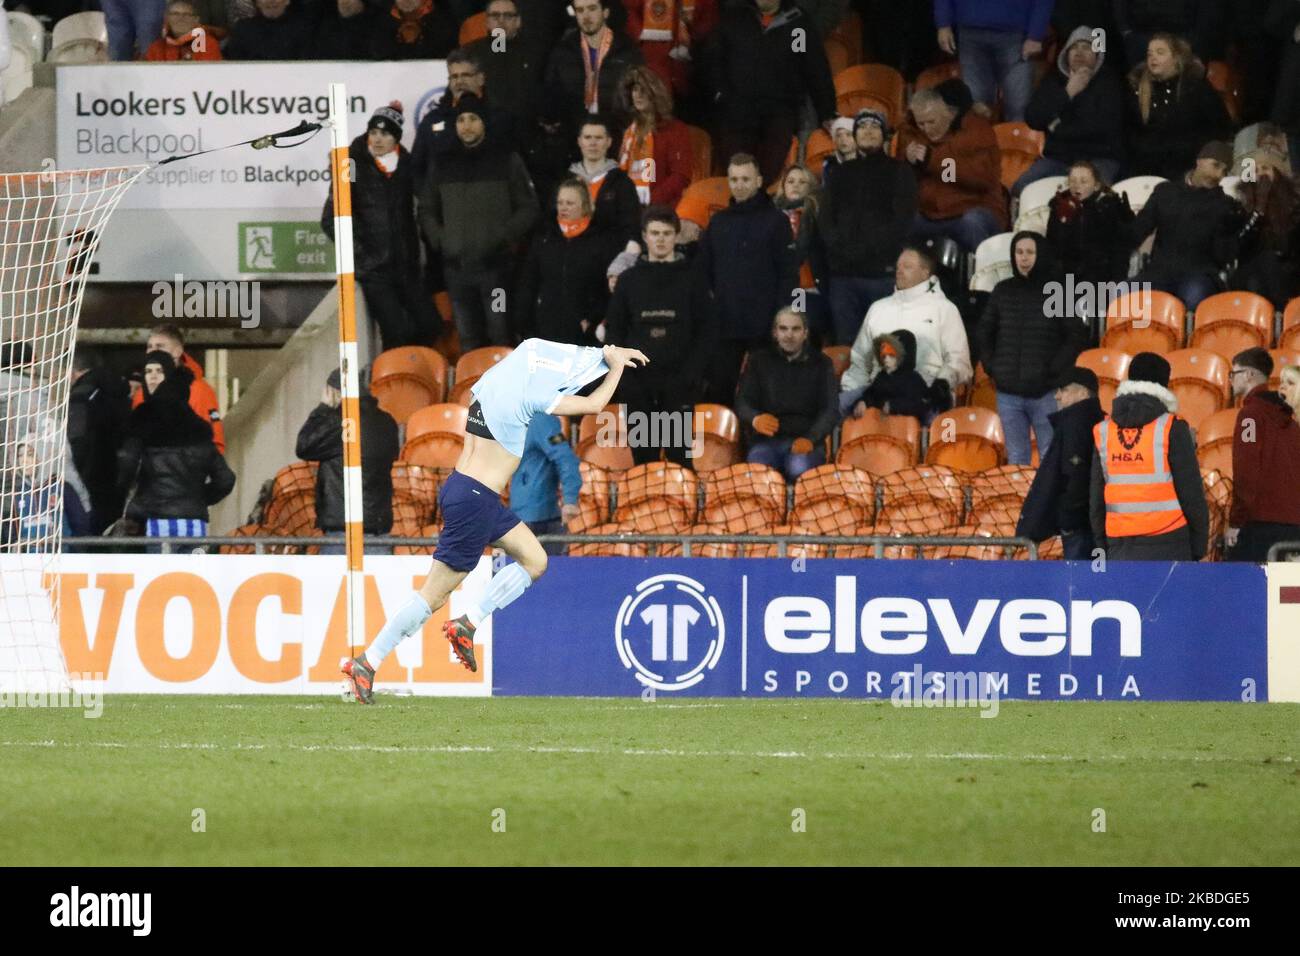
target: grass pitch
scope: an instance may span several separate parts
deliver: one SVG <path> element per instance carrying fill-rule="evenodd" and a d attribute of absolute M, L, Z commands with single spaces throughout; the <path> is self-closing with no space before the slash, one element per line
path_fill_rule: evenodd
<path fill-rule="evenodd" d="M 348 864 L 960 864 L 1296 865 L 1300 856 L 1300 705 L 1004 702 L 996 719 L 980 719 L 978 710 L 896 709 L 888 703 L 839 700 L 427 699 L 384 697 L 373 707 L 309 698 L 120 696 L 106 698 L 102 718 L 86 720 L 79 710 L 0 709 L 0 843 L 5 863 L 37 865 Z M 362 855 L 347 846 L 356 833 L 364 834 Z"/>

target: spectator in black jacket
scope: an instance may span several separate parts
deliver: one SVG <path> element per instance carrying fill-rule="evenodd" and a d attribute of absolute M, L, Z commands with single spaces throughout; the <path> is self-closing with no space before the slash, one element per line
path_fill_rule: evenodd
<path fill-rule="evenodd" d="M 493 101 L 510 114 L 517 145 L 525 159 L 536 135 L 538 119 L 542 110 L 543 79 L 549 47 L 547 30 L 544 24 L 538 24 L 520 8 L 518 0 L 489 0 L 484 11 L 489 35 L 467 45 L 464 50 L 481 64 L 487 87 L 492 91 Z M 501 30 L 499 38 L 493 33 Z"/>
<path fill-rule="evenodd" d="M 852 344 L 869 309 L 876 300 L 892 294 L 894 287 L 894 266 L 917 211 L 917 179 L 906 163 L 891 157 L 883 150 L 889 131 L 884 113 L 863 109 L 855 119 L 855 137 L 859 150 L 857 158 L 839 165 L 825 187 L 825 204 L 817 224 L 826 252 L 829 274 L 829 299 L 835 344 Z"/>
<path fill-rule="evenodd" d="M 576 139 L 581 157 L 569 167 L 569 174 L 586 184 L 593 204 L 593 226 L 621 240 L 623 244 L 634 242 L 638 233 L 642 212 L 636 189 L 628 175 L 609 154 L 613 141 L 609 121 L 600 115 L 592 115 L 582 119 Z"/>
<path fill-rule="evenodd" d="M 1203 59 L 1210 59 L 1214 46 L 1219 0 L 1114 0 L 1115 23 L 1123 42 L 1123 49 L 1129 66 L 1139 63 L 1148 49 L 1147 44 L 1154 35 L 1165 33 L 1186 37 L 1197 56 Z"/>
<path fill-rule="evenodd" d="M 592 214 L 592 203 L 586 184 L 576 178 L 562 183 L 557 191 L 554 218 L 544 223 L 533 239 L 520 280 L 518 298 L 518 324 L 523 337 L 538 337 L 559 342 L 577 344 L 595 344 L 594 329 L 604 318 L 609 297 L 606 269 L 610 261 L 623 245 L 617 237 L 598 227 Z"/>
<path fill-rule="evenodd" d="M 773 199 L 775 207 L 785 214 L 790 223 L 794 242 L 794 253 L 798 268 L 798 289 L 794 294 L 792 304 L 808 315 L 814 347 L 819 347 L 830 340 L 829 310 L 820 291 L 826 276 L 823 246 L 819 239 L 817 225 L 820 203 L 812 173 L 804 166 L 796 163 L 788 168 L 783 175 L 779 189 Z"/>
<path fill-rule="evenodd" d="M 1155 175 L 1170 179 L 1181 177 L 1193 162 L 1201 145 L 1210 140 L 1223 139 L 1229 135 L 1231 124 L 1223 101 L 1206 79 L 1203 64 L 1194 58 L 1185 40 L 1162 33 L 1150 38 L 1146 60 L 1129 74 L 1130 174 L 1135 175 Z"/>
<path fill-rule="evenodd" d="M 1238 186 L 1238 193 L 1246 213 L 1254 218 L 1254 224 L 1242 241 L 1238 267 L 1231 281 L 1231 289 L 1255 292 L 1270 299 L 1278 310 L 1284 309 L 1287 302 L 1300 291 L 1300 191 L 1286 169 L 1285 157 L 1270 148 L 1255 150 L 1252 177 L 1242 179 Z"/>
<path fill-rule="evenodd" d="M 328 376 L 320 404 L 311 412 L 299 431 L 296 442 L 296 454 L 300 460 L 318 462 L 315 495 L 316 526 L 328 535 L 345 531 L 344 496 L 344 454 L 340 405 L 342 400 L 340 371 L 336 368 Z M 367 534 L 389 534 L 393 524 L 391 468 L 400 453 L 398 425 L 363 385 L 359 399 L 363 501 L 363 531 Z M 342 554 L 346 549 L 341 544 L 322 546 L 321 554 Z"/>
<path fill-rule="evenodd" d="M 886 415 L 906 415 L 925 423 L 931 410 L 929 398 L 931 389 L 916 369 L 916 340 L 914 335 L 905 329 L 879 336 L 873 342 L 873 354 L 879 371 L 852 411 L 854 418 L 861 417 L 869 407 L 879 409 Z"/>
<path fill-rule="evenodd" d="M 1003 427 L 1009 464 L 1026 465 L 1031 462 L 1030 428 L 1035 432 L 1040 455 L 1045 454 L 1053 436 L 1049 417 L 1057 408 L 1053 394 L 1087 342 L 1087 327 L 1081 318 L 1060 314 L 1062 310 L 1053 307 L 1051 283 L 1060 283 L 1060 273 L 1042 235 L 1022 230 L 1012 240 L 1012 276 L 998 284 L 992 292 L 979 328 L 982 361 L 997 389 L 997 406 Z"/>
<path fill-rule="evenodd" d="M 819 123 L 828 124 L 837 115 L 835 90 L 820 33 L 809 16 L 792 0 L 744 0 L 725 10 L 715 34 L 716 48 L 713 59 L 714 84 L 721 135 L 720 148 L 725 156 L 740 152 L 756 154 L 763 178 L 770 183 L 778 177 L 788 153 L 791 139 L 799 129 L 799 114 L 809 96 Z"/>
<path fill-rule="evenodd" d="M 547 120 L 560 126 L 559 134 L 565 143 L 571 143 L 584 115 L 598 112 L 610 115 L 619 108 L 619 92 L 625 72 L 631 66 L 644 63 L 640 49 L 625 33 L 609 24 L 612 0 L 573 0 L 572 7 L 576 25 L 562 36 L 547 64 L 545 80 L 545 111 Z M 612 135 L 622 134 L 621 126 L 617 131 L 611 130 Z"/>
<path fill-rule="evenodd" d="M 440 157 L 421 194 L 419 223 L 432 250 L 442 253 L 448 291 L 463 353 L 485 345 L 509 345 L 513 342 L 506 291 L 511 285 L 516 251 L 536 222 L 540 210 L 532 184 L 520 156 L 493 141 L 493 130 L 485 123 L 480 99 L 467 93 L 458 102 L 456 120 L 457 146 Z"/>
<path fill-rule="evenodd" d="M 1012 195 L 1018 196 L 1025 186 L 1039 179 L 1066 174 L 1070 164 L 1081 159 L 1091 160 L 1106 181 L 1115 182 L 1123 159 L 1125 95 L 1121 80 L 1112 70 L 1104 69 L 1105 50 L 1094 50 L 1093 27 L 1080 25 L 1070 36 L 1057 59 L 1057 70 L 1046 74 L 1034 92 L 1024 116 L 1029 127 L 1046 133 L 1043 155 L 1013 184 Z"/>
<path fill-rule="evenodd" d="M 126 498 L 125 519 L 143 528 L 145 535 L 163 537 L 201 537 L 207 534 L 208 508 L 226 498 L 237 480 L 213 442 L 211 424 L 194 413 L 189 404 L 189 390 L 194 375 L 185 366 L 177 366 L 168 352 L 154 351 L 146 354 L 144 372 L 145 401 L 131 413 L 127 437 L 118 453 L 118 489 Z"/>
<path fill-rule="evenodd" d="M 747 461 L 775 468 L 793 482 L 805 471 L 825 462 L 824 441 L 838 420 L 837 388 L 831 361 L 823 352 L 810 348 L 806 315 L 785 307 L 778 312 L 772 327 L 773 345 L 752 352 L 736 398 L 735 409 L 749 436 Z"/>
<path fill-rule="evenodd" d="M 370 56 L 377 60 L 441 59 L 457 47 L 459 27 L 457 19 L 443 0 L 393 0 L 388 9 L 373 22 L 370 38 Z"/>
<path fill-rule="evenodd" d="M 1039 542 L 1060 534 L 1065 560 L 1091 560 L 1095 545 L 1089 517 L 1091 466 L 1094 443 L 1093 428 L 1106 417 L 1097 398 L 1099 384 L 1096 374 L 1089 369 L 1076 366 L 1069 370 L 1054 396 L 1059 409 L 1049 416 L 1053 434 L 1024 502 L 1015 534 Z"/>
<path fill-rule="evenodd" d="M 1247 225 L 1247 216 L 1240 203 L 1222 190 L 1220 184 L 1232 159 L 1231 147 L 1222 141 L 1205 144 L 1195 162 L 1195 167 L 1177 180 L 1159 184 L 1135 219 L 1130 236 L 1133 246 L 1138 246 L 1155 230 L 1156 236 L 1150 261 L 1137 277 L 1139 282 L 1151 282 L 1153 288 L 1176 295 L 1189 310 L 1194 310 L 1200 301 L 1220 290 L 1219 271 L 1236 256 L 1241 236 Z"/>
<path fill-rule="evenodd" d="M 67 438 L 75 466 L 89 494 L 91 511 L 89 533 L 97 535 L 119 518 L 124 503 L 117 485 L 117 452 L 124 438 L 131 408 L 129 390 L 124 380 L 100 364 L 99 356 L 86 347 L 78 346 L 73 355 L 68 404 Z"/>
<path fill-rule="evenodd" d="M 1067 178 L 1067 188 L 1057 193 L 1051 202 L 1046 237 L 1053 247 L 1057 260 L 1066 264 L 1076 283 L 1087 282 L 1095 284 L 1116 282 L 1127 278 L 1131 250 L 1128 233 L 1134 217 L 1126 196 L 1111 189 L 1091 161 L 1078 160 L 1071 164 Z"/>
<path fill-rule="evenodd" d="M 701 273 L 675 248 L 681 222 L 670 208 L 652 206 L 644 213 L 642 238 L 647 252 L 619 276 L 607 311 L 605 341 L 644 351 L 651 362 L 635 376 L 624 376 L 619 386 L 618 399 L 627 405 L 629 412 L 656 413 L 689 411 L 700 397 L 699 381 L 709 352 L 714 308 Z M 660 447 L 634 447 L 631 454 L 637 464 L 658 460 Z M 687 465 L 685 441 L 682 446 L 665 448 L 668 460 Z"/>
<path fill-rule="evenodd" d="M 328 0 L 323 5 L 317 26 L 312 51 L 312 58 L 326 60 L 363 60 L 371 58 L 371 36 L 382 13 L 362 0 Z"/>
<path fill-rule="evenodd" d="M 458 142 L 455 128 L 456 108 L 462 96 L 470 93 L 479 99 L 485 122 L 492 128 L 495 140 L 500 144 L 511 142 L 512 124 L 506 112 L 488 106 L 485 72 L 477 55 L 466 48 L 452 51 L 447 57 L 448 85 L 442 96 L 418 123 L 412 150 L 413 165 L 417 183 L 424 183 L 437 154 L 456 149 Z M 491 103 L 496 104 L 498 98 L 494 96 Z"/>
<path fill-rule="evenodd" d="M 707 401 L 731 405 L 742 362 L 749 348 L 766 344 L 771 327 L 764 317 L 789 304 L 798 281 L 793 239 L 788 220 L 774 205 L 764 190 L 756 159 L 744 153 L 732 157 L 727 170 L 732 199 L 729 206 L 714 215 L 700 241 L 700 264 L 715 299 L 717 312 L 716 342 L 706 377 L 708 381 Z"/>
<path fill-rule="evenodd" d="M 235 22 L 223 51 L 225 60 L 293 60 L 306 59 L 313 54 L 312 46 L 315 24 L 309 13 L 289 0 L 256 0 L 257 15 Z"/>
<path fill-rule="evenodd" d="M 368 312 L 379 328 L 384 349 L 413 345 L 430 345 L 435 338 L 432 307 L 421 299 L 419 279 L 419 252 L 414 210 L 414 178 L 409 155 L 400 144 L 403 121 L 402 105 L 395 101 L 377 110 L 368 122 L 366 134 L 356 137 L 348 148 L 355 176 L 351 185 L 354 257 L 354 268 Z M 333 188 L 322 210 L 321 225 L 326 234 L 334 238 Z"/>

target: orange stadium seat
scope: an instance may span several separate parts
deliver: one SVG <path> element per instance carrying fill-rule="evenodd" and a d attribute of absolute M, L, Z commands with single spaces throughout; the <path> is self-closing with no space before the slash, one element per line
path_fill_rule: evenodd
<path fill-rule="evenodd" d="M 919 463 L 920 435 L 920 423 L 916 418 L 909 416 L 883 415 L 880 409 L 867 409 L 861 418 L 847 417 L 842 424 L 840 448 L 835 463 L 864 470 L 870 474 L 884 476 L 912 467 Z"/>
<path fill-rule="evenodd" d="M 697 543 L 692 543 L 690 555 L 693 558 L 732 558 L 741 556 L 741 546 L 736 543 Z M 719 526 L 701 523 L 694 525 L 687 529 L 688 533 L 696 535 L 725 534 L 732 533 Z M 656 552 L 658 557 L 683 557 L 684 548 L 681 544 L 660 544 Z M 762 532 L 754 533 L 768 533 L 765 527 Z"/>
<path fill-rule="evenodd" d="M 1005 458 L 1005 441 L 1000 419 L 996 413 L 984 408 L 967 406 L 954 409 L 935 418 L 930 427 L 930 442 L 926 460 L 928 464 L 943 464 L 958 471 L 977 472 L 1002 465 Z"/>
<path fill-rule="evenodd" d="M 471 402 L 470 390 L 474 383 L 493 366 L 509 355 L 512 349 L 505 346 L 487 346 L 470 351 L 461 356 L 455 365 L 455 384 L 448 401 L 452 403 L 459 403 L 468 406 Z"/>
<path fill-rule="evenodd" d="M 1117 387 L 1127 376 L 1132 357 L 1129 353 L 1116 348 L 1093 348 L 1080 353 L 1075 364 L 1092 370 L 1099 378 L 1099 401 L 1104 411 L 1109 414 Z"/>
<path fill-rule="evenodd" d="M 392 554 L 397 555 L 431 556 L 436 549 L 436 541 L 431 541 L 425 545 L 398 545 L 393 547 Z M 442 530 L 442 525 L 435 522 L 430 522 L 419 527 L 416 534 L 409 536 L 430 539 L 440 534 Z"/>
<path fill-rule="evenodd" d="M 1146 351 L 1165 354 L 1182 346 L 1185 332 L 1185 306 L 1178 298 L 1168 293 L 1154 290 L 1147 292 L 1134 292 L 1111 301 L 1107 309 L 1105 329 L 1101 342 L 1102 348 L 1115 348 L 1133 355 Z"/>
<path fill-rule="evenodd" d="M 981 362 L 977 364 L 969 397 L 964 404 L 988 409 L 993 411 L 997 411 L 997 394 L 995 385 Z"/>
<path fill-rule="evenodd" d="M 400 424 L 404 424 L 411 414 L 419 409 L 445 400 L 448 375 L 448 366 L 444 357 L 433 348 L 410 346 L 385 351 L 375 358 L 371 371 L 371 393 L 378 401 L 381 407 Z"/>
<path fill-rule="evenodd" d="M 881 494 L 880 509 L 883 516 L 892 508 L 907 501 L 933 499 L 949 503 L 960 512 L 964 505 L 964 494 L 962 480 L 952 468 L 940 465 L 920 465 L 916 467 L 883 476 L 881 480 Z"/>
<path fill-rule="evenodd" d="M 1277 344 L 1280 349 L 1300 351 L 1300 295 L 1288 302 L 1283 312 L 1282 329 Z"/>
<path fill-rule="evenodd" d="M 833 33 L 824 40 L 824 49 L 829 67 L 833 75 L 857 63 L 853 50 L 845 40 Z"/>
<path fill-rule="evenodd" d="M 1202 474 L 1210 520 L 1209 536 L 1210 548 L 1205 560 L 1217 561 L 1223 559 L 1222 535 L 1229 525 L 1228 520 L 1231 508 L 1233 485 L 1231 477 L 1216 471 L 1208 471 L 1203 470 Z"/>
<path fill-rule="evenodd" d="M 917 91 L 933 87 L 950 79 L 960 78 L 961 73 L 960 64 L 957 60 L 952 60 L 924 69 L 917 77 L 914 87 Z"/>
<path fill-rule="evenodd" d="M 1269 351 L 1274 363 L 1274 369 L 1269 381 L 1269 389 L 1277 390 L 1281 382 L 1281 371 L 1288 366 L 1300 367 L 1300 349 L 1292 350 L 1278 348 Z"/>
<path fill-rule="evenodd" d="M 318 467 L 316 462 L 297 461 L 278 469 L 273 481 L 272 492 L 272 498 L 295 493 L 309 492 L 314 494 L 316 473 Z"/>
<path fill-rule="evenodd" d="M 829 554 L 829 548 L 821 544 L 788 543 L 786 551 L 786 558 L 826 558 Z M 823 533 L 820 529 L 791 523 L 775 525 L 767 529 L 764 533 L 776 535 L 800 535 L 815 536 Z M 775 544 L 750 544 L 745 547 L 746 556 L 755 558 L 762 557 L 779 557 L 779 546 Z"/>
<path fill-rule="evenodd" d="M 954 534 L 960 525 L 960 508 L 953 503 L 935 498 L 921 498 L 899 503 L 882 512 L 874 533 L 896 537 L 905 535 L 930 536 Z M 918 546 L 896 545 L 884 548 L 884 556 L 889 559 L 913 558 L 918 556 Z M 921 548 L 919 555 L 924 556 L 929 553 L 929 549 Z"/>
<path fill-rule="evenodd" d="M 649 553 L 649 546 L 643 543 L 625 541 L 612 543 L 595 542 L 588 544 L 569 544 L 568 554 L 572 556 L 605 556 L 646 557 Z M 620 534 L 627 534 L 628 530 L 615 523 L 607 523 L 588 529 L 588 533 L 595 535 Z"/>
<path fill-rule="evenodd" d="M 695 222 L 701 229 L 706 228 L 712 215 L 728 206 L 731 196 L 727 178 L 723 176 L 712 176 L 694 181 L 687 187 L 679 201 L 676 211 L 680 218 Z"/>
<path fill-rule="evenodd" d="M 1233 468 L 1232 463 L 1232 449 L 1235 433 L 1238 409 L 1226 408 L 1211 414 L 1203 419 L 1196 435 L 1197 457 L 1202 471 L 1216 470 L 1222 474 L 1231 477 Z"/>
<path fill-rule="evenodd" d="M 870 523 L 875 513 L 875 479 L 873 475 L 860 469 L 833 464 L 827 464 L 810 469 L 802 474 L 796 482 L 793 502 L 792 521 L 795 512 L 808 507 L 811 503 L 825 499 L 840 499 L 857 510 L 862 516 L 860 523 Z"/>
<path fill-rule="evenodd" d="M 1273 339 L 1274 308 L 1269 300 L 1257 294 L 1241 291 L 1231 291 L 1213 295 L 1203 300 L 1195 309 L 1190 345 L 1215 352 L 1229 359 L 1239 352 L 1252 347 L 1268 347 Z"/>
<path fill-rule="evenodd" d="M 692 164 L 691 181 L 695 182 L 709 178 L 712 174 L 712 142 L 710 134 L 702 128 L 686 124 L 692 157 Z"/>
<path fill-rule="evenodd" d="M 487 37 L 489 32 L 485 12 L 479 12 L 467 17 L 460 25 L 458 40 L 458 46 L 463 47 L 477 40 Z"/>
<path fill-rule="evenodd" d="M 620 523 L 628 522 L 634 514 L 638 515 L 638 527 L 651 527 L 655 529 L 644 533 L 669 533 L 695 523 L 699 480 L 692 471 L 673 462 L 657 461 L 632 467 L 614 479 L 615 497 L 614 520 Z"/>
<path fill-rule="evenodd" d="M 1228 406 L 1230 399 L 1230 387 L 1229 383 L 1230 363 L 1224 357 L 1204 349 L 1186 348 L 1166 355 L 1171 367 L 1170 389 L 1178 399 L 1180 415 L 1195 429 L 1211 414 Z"/>
<path fill-rule="evenodd" d="M 822 351 L 831 361 L 835 378 L 838 381 L 851 364 L 851 346 L 842 345 L 824 346 Z"/>
<path fill-rule="evenodd" d="M 579 493 L 578 504 L 580 511 L 580 516 L 569 524 L 569 529 L 575 533 L 579 533 L 611 520 L 612 482 L 610 472 L 604 468 L 586 461 L 579 461 L 579 467 L 582 483 Z M 562 499 L 562 489 L 558 489 L 557 493 Z"/>
<path fill-rule="evenodd" d="M 436 507 L 438 490 L 441 482 L 441 475 L 433 469 L 399 459 L 393 463 L 391 470 L 394 502 L 409 502 L 422 509 L 422 513 L 427 517 L 432 515 Z"/>
<path fill-rule="evenodd" d="M 841 115 L 852 117 L 863 108 L 878 109 L 887 115 L 891 127 L 897 127 L 902 120 L 905 103 L 906 82 L 898 71 L 884 64 L 870 63 L 852 66 L 834 75 L 834 81 L 838 110 Z"/>
<path fill-rule="evenodd" d="M 401 455 L 402 460 L 429 468 L 446 469 L 454 468 L 464 444 L 468 407 L 453 403 L 439 403 L 417 411 L 407 422 L 406 442 Z"/>
<path fill-rule="evenodd" d="M 626 416 L 625 405 L 606 405 L 599 415 L 591 414 L 582 417 L 580 421 L 576 452 L 580 459 L 602 467 L 611 471 L 622 472 L 632 467 L 634 463 L 630 449 L 626 443 Z M 616 422 L 609 422 L 608 415 L 617 415 Z M 613 435 L 608 433 L 609 428 L 615 428 Z"/>
<path fill-rule="evenodd" d="M 697 433 L 701 435 L 703 443 L 702 452 L 691 461 L 695 471 L 701 474 L 730 466 L 740 461 L 739 428 L 738 418 L 733 410 L 723 405 L 703 403 L 695 405 L 694 416 L 694 426 Z"/>
<path fill-rule="evenodd" d="M 1041 158 L 1045 137 L 1043 133 L 1033 129 L 1023 122 L 1006 122 L 995 124 L 994 130 L 1001 156 L 1001 182 L 1008 190 L 1024 172 L 1036 161 Z"/>
<path fill-rule="evenodd" d="M 1027 495 L 1036 473 L 1036 468 L 1022 465 L 1005 465 L 975 474 L 970 477 L 971 509 L 973 513 L 978 513 L 982 510 L 987 510 L 997 503 L 1008 503 L 1014 501 L 1019 506 Z"/>
<path fill-rule="evenodd" d="M 759 513 L 764 524 L 775 524 L 784 521 L 786 510 L 787 485 L 782 474 L 769 466 L 753 463 L 741 462 L 703 475 L 704 489 L 704 520 L 709 523 L 731 523 L 733 515 L 744 513 Z M 725 507 L 733 504 L 738 505 L 739 509 Z"/>
<path fill-rule="evenodd" d="M 811 133 L 805 146 L 805 157 L 804 164 L 818 181 L 821 181 L 822 171 L 825 160 L 835 152 L 834 141 L 823 129 L 818 128 Z"/>
<path fill-rule="evenodd" d="M 227 536 L 241 538 L 251 538 L 267 534 L 267 530 L 263 526 L 256 524 L 247 524 L 236 528 L 229 532 Z M 252 543 L 245 545 L 222 545 L 218 547 L 218 554 L 255 554 L 255 547 Z"/>

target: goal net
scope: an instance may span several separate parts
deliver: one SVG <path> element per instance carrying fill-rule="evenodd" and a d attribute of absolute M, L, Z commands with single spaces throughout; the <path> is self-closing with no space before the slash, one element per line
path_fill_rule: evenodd
<path fill-rule="evenodd" d="M 63 690 L 69 682 L 58 634 L 57 556 L 60 552 L 67 496 L 78 496 L 71 506 L 89 508 L 89 498 L 70 458 L 66 437 L 70 369 L 85 281 L 106 222 L 124 193 L 147 166 L 0 175 L 0 692 Z"/>

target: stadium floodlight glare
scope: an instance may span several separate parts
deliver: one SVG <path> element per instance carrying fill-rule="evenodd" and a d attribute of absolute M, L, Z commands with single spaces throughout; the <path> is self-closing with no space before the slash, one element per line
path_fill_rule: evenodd
<path fill-rule="evenodd" d="M 57 629 L 58 584 L 57 559 L 61 547 L 65 483 L 89 505 L 89 499 L 71 463 L 66 438 L 70 370 L 86 276 L 107 222 L 124 193 L 148 167 L 138 165 L 96 169 L 0 174 L 0 692 L 64 690 L 69 680 Z"/>

